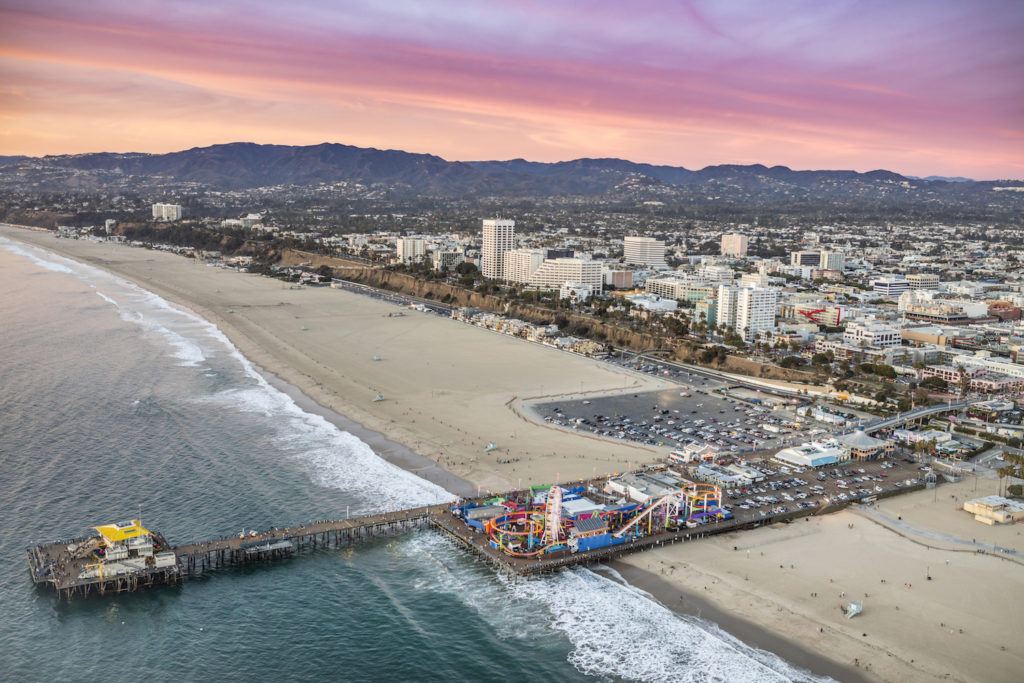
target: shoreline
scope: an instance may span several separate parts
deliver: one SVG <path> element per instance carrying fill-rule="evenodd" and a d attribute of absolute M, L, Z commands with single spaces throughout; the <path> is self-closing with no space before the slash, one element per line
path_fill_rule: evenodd
<path fill-rule="evenodd" d="M 251 343 L 243 335 L 227 326 L 223 318 L 210 314 L 192 304 L 171 296 L 148 283 L 142 282 L 98 264 L 79 260 L 65 253 L 29 242 L 23 242 L 30 245 L 103 271 L 115 277 L 123 279 L 144 290 L 159 296 L 172 304 L 216 327 L 234 347 L 272 387 L 287 395 L 304 411 L 322 417 L 336 427 L 355 436 L 369 446 L 381 459 L 439 486 L 455 496 L 463 497 L 477 494 L 472 483 L 441 467 L 431 459 L 390 438 L 382 432 L 371 428 L 340 412 L 314 399 L 295 384 L 286 380 L 254 359 L 246 348 Z M 30 226 L 12 226 L 44 234 L 53 234 L 47 230 Z"/>
<path fill-rule="evenodd" d="M 467 325 L 452 326 L 448 320 L 403 310 L 370 297 L 327 288 L 295 290 L 262 276 L 227 271 L 175 255 L 102 242 L 57 239 L 51 231 L 5 224 L 4 234 L 14 240 L 98 268 L 157 295 L 216 326 L 254 366 L 294 388 L 313 404 L 364 430 L 385 451 L 405 449 L 415 457 L 394 457 L 413 471 L 433 472 L 428 479 L 450 481 L 459 491 L 488 492 L 618 471 L 629 462 L 653 461 L 659 454 L 629 443 L 600 441 L 600 447 L 574 433 L 557 430 L 515 409 L 538 398 L 659 390 L 663 383 L 603 366 L 590 359 L 566 354 Z M 317 328 L 293 337 L 300 320 Z M 378 391 L 388 398 L 383 404 L 369 401 Z M 384 363 L 359 362 L 358 358 L 376 358 L 383 355 Z M 483 447 L 495 440 L 498 450 L 488 453 Z"/>
<path fill-rule="evenodd" d="M 610 384 L 611 370 L 560 354 L 545 355 L 534 346 L 469 326 L 448 326 L 446 320 L 413 314 L 390 317 L 394 308 L 360 295 L 313 289 L 297 292 L 265 282 L 266 278 L 223 271 L 173 255 L 91 243 L 54 244 L 38 235 L 50 233 L 12 228 L 1 235 L 103 270 L 153 293 L 215 325 L 274 387 L 289 395 L 304 410 L 318 414 L 367 443 L 379 457 L 443 487 L 515 488 L 517 471 L 528 475 L 519 484 L 570 479 L 637 461 L 637 450 L 592 442 L 527 420 L 531 399 L 623 390 Z M 1020 575 L 991 557 L 927 547 L 862 518 L 840 513 L 811 520 L 812 524 L 762 529 L 638 554 L 612 564 L 626 580 L 677 614 L 699 614 L 746 644 L 771 651 L 798 668 L 844 680 L 1008 680 L 1024 659 L 1003 646 L 1005 634 L 1024 627 L 1024 618 L 1012 612 L 1005 591 L 1024 590 Z M 1017 528 L 981 528 L 948 503 L 921 492 L 879 502 L 889 515 L 1006 547 L 1020 547 Z M 854 623 L 836 617 L 833 601 L 841 589 L 873 595 L 864 612 Z M 976 480 L 941 488 L 962 498 L 993 492 L 995 480 Z M 692 570 L 661 577 L 658 569 L 678 565 Z M 627 393 L 649 391 L 655 384 L 640 379 Z M 492 438 L 501 446 L 497 454 L 480 453 Z M 930 567 L 937 581 L 917 583 Z M 379 386 L 388 401 L 372 403 Z M 855 658 L 870 670 L 851 668 Z M 706 598 L 699 589 L 715 584 Z M 384 362 L 368 362 L 378 352 Z M 945 627 L 956 622 L 959 634 Z"/>
<path fill-rule="evenodd" d="M 456 496 L 467 497 L 476 495 L 476 489 L 471 483 L 440 467 L 435 462 L 424 456 L 416 453 L 402 444 L 390 439 L 383 433 L 370 429 L 342 414 L 318 403 L 298 388 L 265 369 L 253 363 L 254 368 L 276 389 L 287 395 L 303 410 L 308 413 L 319 415 L 338 428 L 355 436 L 372 448 L 374 453 L 386 461 L 398 467 L 439 486 Z"/>
<path fill-rule="evenodd" d="M 300 387 L 267 368 L 251 350 L 260 348 L 257 343 L 229 325 L 228 320 L 189 301 L 185 301 L 150 282 L 134 278 L 95 262 L 82 261 L 65 252 L 28 242 L 26 243 L 100 269 L 116 277 L 125 279 L 216 326 L 269 384 L 287 395 L 303 410 L 320 416 L 339 428 L 354 435 L 372 448 L 375 454 L 388 462 L 440 486 L 454 495 L 464 496 L 477 494 L 474 484 L 445 469 L 433 460 L 390 438 L 384 433 L 366 426 L 324 402 L 317 401 Z M 869 680 L 825 657 L 816 655 L 754 623 L 730 614 L 688 592 L 683 593 L 648 571 L 615 562 L 610 565 L 628 584 L 649 594 L 651 598 L 677 614 L 692 616 L 714 623 L 725 632 L 748 645 L 774 653 L 789 664 L 819 675 L 823 673 L 837 680 L 862 682 Z M 558 395 L 515 397 L 508 402 L 517 404 L 534 418 L 532 403 Z M 671 598 L 675 595 L 685 596 L 681 609 Z M 606 388 L 586 393 L 603 393 L 616 391 Z M 512 412 L 524 419 L 514 407 Z"/>
<path fill-rule="evenodd" d="M 691 591 L 684 590 L 650 571 L 615 560 L 607 565 L 621 576 L 626 583 L 649 594 L 652 599 L 676 614 L 693 617 L 712 623 L 725 632 L 748 646 L 775 654 L 789 664 L 818 676 L 828 676 L 843 683 L 868 683 L 877 680 L 866 672 L 840 663 L 823 654 L 817 653 L 784 636 L 754 622 L 726 611 Z"/>

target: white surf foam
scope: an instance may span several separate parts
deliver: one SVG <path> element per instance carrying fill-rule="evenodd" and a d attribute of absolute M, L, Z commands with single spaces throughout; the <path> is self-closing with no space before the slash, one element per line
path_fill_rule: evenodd
<path fill-rule="evenodd" d="M 403 549 L 411 558 L 432 563 L 428 578 L 422 578 L 417 588 L 449 592 L 479 613 L 504 638 L 541 638 L 555 630 L 571 643 L 569 662 L 583 674 L 604 678 L 644 681 L 672 681 L 702 683 L 720 681 L 752 683 L 830 681 L 797 668 L 772 653 L 748 646 L 708 621 L 679 615 L 653 600 L 647 592 L 586 569 L 576 569 L 548 577 L 516 581 L 486 572 L 464 562 L 456 548 L 437 537 L 420 535 L 403 542 Z M 612 569 L 608 573 L 622 580 Z M 502 589 L 495 590 L 496 580 Z"/>
<path fill-rule="evenodd" d="M 206 399 L 242 411 L 259 414 L 271 421 L 281 445 L 308 470 L 313 481 L 321 486 L 354 492 L 367 500 L 365 511 L 405 507 L 453 500 L 453 496 L 444 489 L 382 459 L 364 442 L 318 415 L 305 412 L 287 395 L 273 387 L 239 351 L 219 328 L 192 312 L 179 308 L 155 294 L 102 270 L 64 258 L 34 247 L 23 247 L 2 238 L 4 247 L 29 258 L 44 268 L 69 274 L 114 290 L 121 302 L 97 290 L 97 294 L 115 306 L 121 318 L 159 335 L 173 350 L 172 355 L 180 360 L 182 366 L 199 367 L 219 350 L 239 365 L 250 386 L 223 391 Z"/>
<path fill-rule="evenodd" d="M 74 268 L 78 264 L 73 261 L 45 251 L 22 246 L 0 236 L 0 245 L 9 252 L 29 258 L 35 264 L 49 271 L 78 275 Z"/>
<path fill-rule="evenodd" d="M 453 496 L 444 489 L 382 459 L 365 443 L 350 433 L 341 430 L 321 416 L 305 412 L 287 395 L 268 384 L 263 377 L 253 371 L 251 376 L 257 386 L 227 390 L 201 400 L 214 402 L 273 420 L 279 445 L 302 465 L 317 485 L 354 492 L 367 500 L 366 510 L 396 509 L 453 500 Z"/>

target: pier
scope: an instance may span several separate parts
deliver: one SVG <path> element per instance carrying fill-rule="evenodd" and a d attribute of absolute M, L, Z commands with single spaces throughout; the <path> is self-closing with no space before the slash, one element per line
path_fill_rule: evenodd
<path fill-rule="evenodd" d="M 422 507 L 333 521 L 321 521 L 291 527 L 275 528 L 252 535 L 225 538 L 177 546 L 173 550 L 187 577 L 210 569 L 254 562 L 262 562 L 286 558 L 303 549 L 347 546 L 384 536 L 390 536 L 429 526 L 430 519 L 449 506 L 440 505 Z"/>
<path fill-rule="evenodd" d="M 329 547 L 341 547 L 430 526 L 431 517 L 441 513 L 447 505 L 422 507 L 333 521 L 327 520 L 281 528 L 273 527 L 266 531 L 174 546 L 170 546 L 160 533 L 146 531 L 152 538 L 153 552 L 145 556 L 126 557 L 116 562 L 99 560 L 94 553 L 100 536 L 82 537 L 38 545 L 28 549 L 29 570 L 35 584 L 52 587 L 61 599 L 133 591 L 143 587 L 174 584 L 209 570 L 251 563 L 275 561 L 288 558 L 302 550 Z"/>
<path fill-rule="evenodd" d="M 507 575 L 527 577 L 601 562 L 662 545 L 690 542 L 714 535 L 745 530 L 839 510 L 859 500 L 824 497 L 812 506 L 773 509 L 770 514 L 736 509 L 736 515 L 723 508 L 722 488 L 690 481 L 636 504 L 625 503 L 621 495 L 607 492 L 618 481 L 629 480 L 634 487 L 668 481 L 671 470 L 663 468 L 506 493 L 448 503 L 335 520 L 325 520 L 173 546 L 160 533 L 143 528 L 139 519 L 95 528 L 97 535 L 37 545 L 28 549 L 29 572 L 35 584 L 52 588 L 61 599 L 134 591 L 148 586 L 177 584 L 206 571 L 285 560 L 304 550 L 345 547 L 379 538 L 434 528 Z M 914 465 L 891 464 L 893 477 L 915 475 L 913 480 L 861 495 L 865 502 L 923 488 L 926 483 Z M 597 512 L 562 516 L 562 497 L 589 505 Z M 881 463 L 861 463 L 879 472 Z"/>

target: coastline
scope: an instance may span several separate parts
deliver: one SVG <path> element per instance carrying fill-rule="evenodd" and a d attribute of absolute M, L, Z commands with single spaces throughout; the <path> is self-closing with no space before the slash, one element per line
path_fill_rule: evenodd
<path fill-rule="evenodd" d="M 309 413 L 319 415 L 342 430 L 352 434 L 371 447 L 378 456 L 387 461 L 443 488 L 454 495 L 463 497 L 476 495 L 476 488 L 469 482 L 441 468 L 432 460 L 414 452 L 402 444 L 388 438 L 380 432 L 372 430 L 337 412 L 321 405 L 305 394 L 297 387 L 253 363 L 255 369 L 276 389 L 289 396 L 303 410 Z"/>
<path fill-rule="evenodd" d="M 251 353 L 253 342 L 227 326 L 224 318 L 196 306 L 190 301 L 183 301 L 149 282 L 128 277 L 121 271 L 105 268 L 99 263 L 85 261 L 86 265 L 100 268 L 117 277 L 127 279 L 137 286 L 164 298 L 181 308 L 217 326 L 271 386 L 287 395 L 304 411 L 321 416 L 339 428 L 352 434 L 370 446 L 379 457 L 440 486 L 454 495 L 469 496 L 478 493 L 474 484 L 444 469 L 431 459 L 417 453 L 405 445 L 389 438 L 385 433 L 369 428 L 305 393 L 302 388 L 284 379 L 258 362 Z M 737 619 L 689 594 L 682 610 L 664 597 L 674 590 L 647 572 L 614 562 L 613 566 L 628 583 L 650 594 L 652 598 L 676 613 L 695 616 L 715 623 L 730 635 L 745 643 L 777 654 L 790 664 L 834 677 L 842 669 L 826 658 L 816 657 L 753 623 Z M 516 397 L 509 401 L 511 411 L 522 420 L 521 412 L 531 411 L 530 401 L 556 396 Z M 43 245 L 28 243 L 80 262 L 74 256 Z M 866 679 L 843 677 L 836 680 L 860 681 Z M 598 389 L 594 393 L 615 391 L 610 389 Z"/>
<path fill-rule="evenodd" d="M 45 231 L 23 231 L 0 234 L 98 268 L 129 281 L 214 324 L 272 384 L 309 412 L 314 412 L 368 443 L 382 458 L 446 488 L 515 486 L 516 468 L 529 468 L 537 481 L 563 480 L 638 462 L 637 450 L 599 444 L 540 425 L 532 425 L 516 410 L 532 397 L 556 397 L 601 391 L 624 391 L 621 374 L 613 387 L 598 364 L 420 313 L 390 318 L 396 307 L 353 294 L 323 289 L 292 290 L 266 278 L 224 271 L 168 254 L 93 243 L 64 244 Z M 1012 614 L 1006 595 L 1024 594 L 1021 577 L 997 558 L 926 548 L 851 513 L 838 513 L 805 525 L 763 529 L 650 551 L 617 561 L 620 574 L 673 610 L 688 614 L 691 608 L 745 642 L 778 653 L 797 666 L 844 680 L 1015 680 L 1008 673 L 1024 666 L 1024 657 L 999 648 L 1005 633 L 1024 627 L 1024 618 Z M 933 505 L 931 491 L 888 499 L 878 506 L 892 515 L 928 521 L 940 515 L 942 527 L 1008 547 L 1020 546 L 1015 528 L 982 528 L 942 502 Z M 851 622 L 837 618 L 833 599 L 808 600 L 811 589 L 838 596 L 823 576 L 852 591 L 872 592 L 864 614 Z M 926 566 L 949 557 L 957 568 L 954 597 L 926 592 L 940 584 L 917 587 Z M 484 437 L 505 434 L 525 456 L 504 466 L 482 458 Z M 877 566 L 887 567 L 884 576 L 913 576 L 915 589 L 896 596 L 898 581 L 879 591 Z M 463 368 L 468 353 L 492 353 L 514 371 L 492 364 Z M 766 561 L 743 564 L 742 553 L 731 552 L 737 543 L 743 549 L 760 548 Z M 971 637 L 943 633 L 939 623 L 961 626 Z M 849 667 L 855 659 L 871 665 L 870 673 Z M 380 386 L 387 402 L 369 402 Z M 531 376 L 515 364 L 537 363 Z M 383 363 L 368 361 L 380 347 Z M 540 440 L 546 451 L 529 453 Z M 352 334 L 365 323 L 370 334 Z M 781 562 L 800 568 L 783 572 Z M 692 571 L 671 573 L 677 564 Z M 302 321 L 311 331 L 298 332 Z"/>
<path fill-rule="evenodd" d="M 79 260 L 66 253 L 33 243 L 24 242 L 92 267 L 96 267 L 116 277 L 125 279 L 144 290 L 149 291 L 167 300 L 174 305 L 216 326 L 270 385 L 288 396 L 304 411 L 318 415 L 343 431 L 350 433 L 371 447 L 378 456 L 390 463 L 437 485 L 456 496 L 476 495 L 476 488 L 473 484 L 438 466 L 436 462 L 415 452 L 403 444 L 389 438 L 382 432 L 368 427 L 328 406 L 316 401 L 295 384 L 291 383 L 254 360 L 245 349 L 249 344 L 249 339 L 238 339 L 238 333 L 225 329 L 224 319 L 206 310 L 197 310 L 192 302 L 183 301 L 146 283 L 127 277 L 124 273 L 106 268 L 99 264 Z M 13 226 L 19 228 L 43 234 L 53 234 L 47 230 L 30 226 Z"/>
<path fill-rule="evenodd" d="M 749 646 L 774 653 L 790 664 L 819 676 L 827 676 L 844 683 L 867 683 L 876 679 L 863 670 L 843 665 L 823 654 L 811 650 L 779 633 L 729 612 L 691 591 L 684 591 L 667 580 L 650 571 L 617 560 L 608 564 L 630 585 L 646 592 L 655 600 L 675 613 L 693 617 L 715 624 L 722 630 Z"/>
<path fill-rule="evenodd" d="M 10 238 L 98 268 L 139 286 L 212 323 L 255 365 L 289 385 L 317 405 L 381 436 L 383 451 L 399 445 L 455 478 L 487 492 L 619 471 L 628 463 L 654 462 L 661 453 L 623 442 L 581 439 L 578 434 L 553 429 L 516 407 L 538 397 L 559 398 L 584 394 L 652 391 L 664 387 L 663 381 L 621 371 L 583 357 L 578 357 L 423 313 L 411 312 L 366 296 L 328 288 L 295 288 L 265 277 L 229 271 L 163 252 L 83 240 L 58 240 L 52 232 L 11 227 L 0 230 Z M 416 469 L 429 466 L 422 459 L 402 457 Z M 500 446 L 494 453 L 483 449 L 492 440 Z M 378 392 L 385 396 L 385 402 L 370 401 Z M 382 355 L 384 362 L 368 362 Z"/>

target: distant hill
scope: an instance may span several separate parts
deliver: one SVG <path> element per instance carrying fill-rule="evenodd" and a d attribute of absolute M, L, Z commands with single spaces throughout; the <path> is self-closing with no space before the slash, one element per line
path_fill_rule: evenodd
<path fill-rule="evenodd" d="M 974 179 L 964 177 L 926 176 L 928 177 L 906 176 L 909 178 L 917 180 L 935 181 L 954 182 L 975 182 Z"/>
<path fill-rule="evenodd" d="M 882 170 L 863 173 L 845 170 L 793 170 L 784 166 L 746 165 L 719 165 L 693 170 L 678 166 L 653 165 L 612 158 L 586 158 L 554 163 L 531 162 L 526 160 L 454 162 L 432 155 L 327 143 L 309 146 L 266 145 L 241 142 L 194 148 L 169 154 L 101 153 L 42 157 L 0 157 L 0 189 L 38 191 L 164 188 L 178 186 L 218 190 L 240 190 L 280 186 L 305 187 L 339 183 L 354 185 L 368 197 L 380 197 L 383 190 L 393 197 L 523 197 L 592 196 L 618 201 L 663 201 L 667 203 L 698 203 L 721 202 L 746 205 L 786 205 L 815 206 L 883 204 L 887 206 L 956 205 L 968 200 L 981 205 L 991 194 L 991 184 L 961 179 L 917 179 Z"/>

